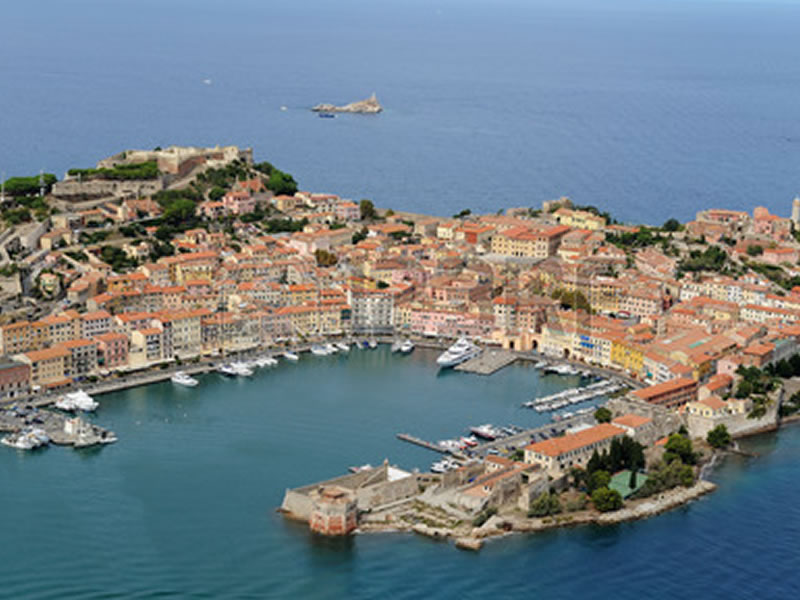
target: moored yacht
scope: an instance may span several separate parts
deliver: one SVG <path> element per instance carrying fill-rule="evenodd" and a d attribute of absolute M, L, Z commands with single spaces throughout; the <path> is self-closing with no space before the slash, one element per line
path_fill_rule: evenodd
<path fill-rule="evenodd" d="M 253 375 L 253 371 L 246 363 L 242 362 L 232 362 L 230 366 L 234 369 L 236 375 L 248 377 Z"/>
<path fill-rule="evenodd" d="M 391 348 L 391 352 L 393 353 L 400 352 L 401 347 L 403 343 L 399 340 L 397 340 L 392 343 Z"/>
<path fill-rule="evenodd" d="M 335 354 L 339 351 L 338 347 L 331 343 L 327 343 L 324 347 L 328 354 Z"/>
<path fill-rule="evenodd" d="M 235 368 L 231 364 L 225 363 L 219 365 L 216 369 L 217 372 L 223 375 L 231 377 L 235 376 L 238 374 Z"/>
<path fill-rule="evenodd" d="M 296 353 L 289 351 L 283 353 L 283 357 L 288 360 L 295 362 L 299 360 L 299 356 Z"/>
<path fill-rule="evenodd" d="M 196 387 L 200 382 L 183 371 L 178 371 L 169 379 L 176 384 L 188 387 Z"/>
<path fill-rule="evenodd" d="M 314 345 L 311 346 L 310 350 L 313 355 L 318 356 L 327 356 L 329 353 L 326 348 L 320 345 Z"/>
<path fill-rule="evenodd" d="M 467 339 L 462 337 L 437 358 L 437 364 L 441 367 L 445 368 L 455 366 L 479 355 L 481 351 L 479 347 Z"/>
<path fill-rule="evenodd" d="M 490 424 L 483 424 L 485 425 L 475 426 L 470 428 L 470 431 L 475 435 L 482 438 L 489 440 L 493 440 L 503 434 Z"/>
<path fill-rule="evenodd" d="M 98 403 L 88 394 L 82 390 L 77 390 L 79 391 L 66 393 L 55 403 L 55 407 L 67 411 L 74 411 L 79 410 L 88 412 L 93 411 L 98 407 Z"/>
<path fill-rule="evenodd" d="M 409 339 L 403 341 L 400 347 L 400 352 L 404 354 L 408 354 L 412 352 L 415 348 L 414 343 Z"/>
<path fill-rule="evenodd" d="M 335 344 L 338 349 L 343 352 L 349 352 L 350 348 L 350 344 L 343 342 L 338 342 Z"/>

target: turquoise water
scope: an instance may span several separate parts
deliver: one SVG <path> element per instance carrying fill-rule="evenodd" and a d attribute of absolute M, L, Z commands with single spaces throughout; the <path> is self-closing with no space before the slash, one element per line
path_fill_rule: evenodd
<path fill-rule="evenodd" d="M 698 208 L 717 206 L 748 210 L 760 202 L 786 216 L 799 188 L 797 170 L 800 134 L 800 45 L 795 41 L 800 12 L 797 2 L 702 0 L 402 0 L 291 0 L 168 0 L 40 0 L 36 2 L 4 2 L 0 12 L 0 170 L 10 174 L 37 173 L 41 167 L 61 175 L 68 167 L 87 166 L 124 148 L 175 144 L 240 144 L 293 173 L 304 188 L 375 200 L 379 206 L 449 215 L 466 208 L 488 212 L 569 194 L 578 203 L 595 204 L 626 220 L 660 224 L 669 217 L 691 219 Z M 347 103 L 376 91 L 387 111 L 378 117 L 317 118 L 306 109 L 319 102 Z"/>
<path fill-rule="evenodd" d="M 585 528 L 491 541 L 479 554 L 461 552 L 448 545 L 406 534 L 358 536 L 347 540 L 327 540 L 311 536 L 305 526 L 285 521 L 275 510 L 285 489 L 342 473 L 349 464 L 376 463 L 385 457 L 405 468 L 427 467 L 436 455 L 393 438 L 402 430 L 433 440 L 462 434 L 467 426 L 482 423 L 534 425 L 544 418 L 517 406 L 532 395 L 557 390 L 569 382 L 550 376 L 540 379 L 532 367 L 518 364 L 488 378 L 452 372 L 437 376 L 434 352 L 417 350 L 409 357 L 396 356 L 383 347 L 375 351 L 352 351 L 348 357 L 305 357 L 299 362 L 260 372 L 251 380 L 229 380 L 215 374 L 204 376 L 198 389 L 179 388 L 167 383 L 103 396 L 95 421 L 118 432 L 118 444 L 88 452 L 56 447 L 28 454 L 4 448 L 0 453 L 2 540 L 0 547 L 0 596 L 24 598 L 201 597 L 263 598 L 420 597 L 457 598 L 542 596 L 548 598 L 675 597 L 689 585 L 702 587 L 707 598 L 788 597 L 797 589 L 796 539 L 800 531 L 800 509 L 794 499 L 800 474 L 800 428 L 750 442 L 760 458 L 727 460 L 714 476 L 721 490 L 697 503 L 648 521 L 607 528 Z M 757 593 L 766 579 L 770 594 Z"/>

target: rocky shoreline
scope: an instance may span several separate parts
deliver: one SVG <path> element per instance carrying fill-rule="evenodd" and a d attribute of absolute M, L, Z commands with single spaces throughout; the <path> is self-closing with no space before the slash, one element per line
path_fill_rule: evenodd
<path fill-rule="evenodd" d="M 601 513 L 595 510 L 586 510 L 540 518 L 529 518 L 516 511 L 509 513 L 501 513 L 491 517 L 480 527 L 462 524 L 452 528 L 434 527 L 423 523 L 407 524 L 393 520 L 364 523 L 359 529 L 359 533 L 370 533 L 411 532 L 437 539 L 454 541 L 456 547 L 476 551 L 480 549 L 486 540 L 515 533 L 533 533 L 558 528 L 585 525 L 612 525 L 652 517 L 686 504 L 714 491 L 717 487 L 714 483 L 704 480 L 699 480 L 689 488 L 679 487 L 663 492 L 653 497 L 631 501 L 623 508 L 615 512 Z"/>

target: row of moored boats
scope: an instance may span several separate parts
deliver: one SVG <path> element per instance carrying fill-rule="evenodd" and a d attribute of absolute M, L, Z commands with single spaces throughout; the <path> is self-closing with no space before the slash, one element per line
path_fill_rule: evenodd
<path fill-rule="evenodd" d="M 566 390 L 553 394 L 547 396 L 539 397 L 531 401 L 523 403 L 522 406 L 526 408 L 531 408 L 540 413 L 554 411 L 572 405 L 592 400 L 599 397 L 613 393 L 622 389 L 624 385 L 614 381 L 606 380 L 602 380 L 583 387 L 574 388 Z"/>

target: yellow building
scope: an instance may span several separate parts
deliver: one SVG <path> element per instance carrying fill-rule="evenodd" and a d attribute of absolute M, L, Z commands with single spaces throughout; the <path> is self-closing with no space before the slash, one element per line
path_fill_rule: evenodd
<path fill-rule="evenodd" d="M 642 372 L 644 364 L 644 352 L 642 348 L 631 342 L 621 339 L 612 340 L 611 349 L 611 362 L 618 367 L 632 373 L 639 374 Z"/>

